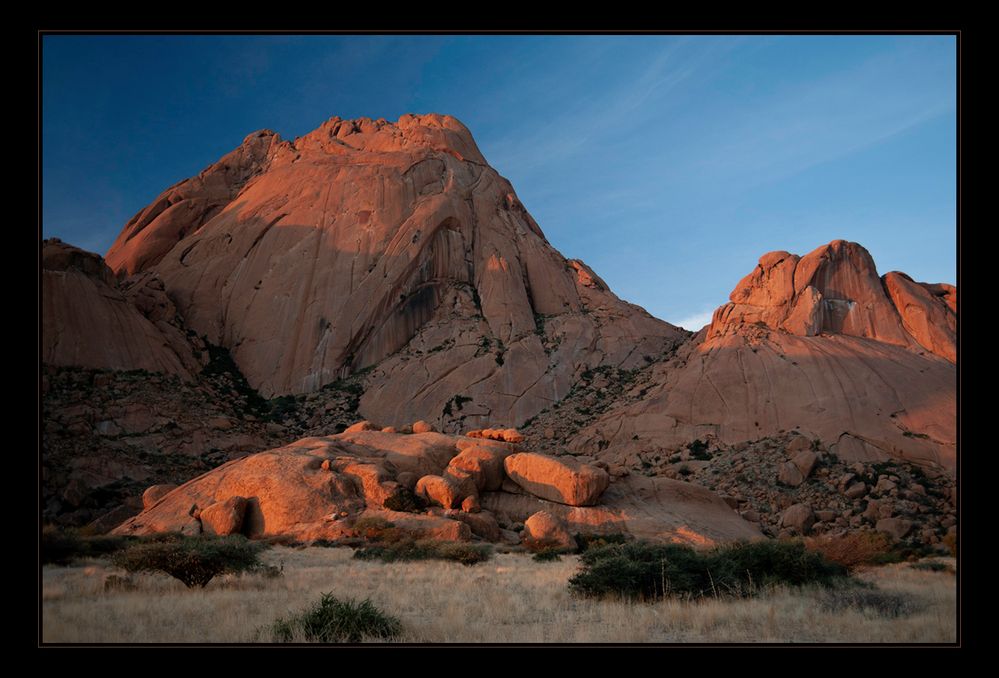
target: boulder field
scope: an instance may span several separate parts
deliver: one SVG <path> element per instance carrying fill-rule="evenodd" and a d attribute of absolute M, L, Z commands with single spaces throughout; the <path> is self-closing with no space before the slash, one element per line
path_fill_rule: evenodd
<path fill-rule="evenodd" d="M 227 463 L 177 487 L 153 486 L 143 496 L 144 511 L 115 528 L 114 534 L 141 535 L 163 532 L 190 534 L 244 534 L 252 538 L 280 536 L 304 542 L 364 536 L 362 519 L 380 518 L 415 536 L 445 540 L 476 539 L 517 543 L 522 537 L 571 545 L 566 535 L 624 533 L 635 537 L 700 545 L 762 537 L 760 532 L 713 492 L 688 483 L 662 478 L 628 478 L 612 483 L 602 465 L 527 452 L 513 443 L 489 438 L 450 435 L 434 432 L 404 433 L 375 430 L 365 422 L 354 430 L 327 437 L 313 437 Z M 414 491 L 426 507 L 400 512 L 401 502 L 392 502 Z"/>

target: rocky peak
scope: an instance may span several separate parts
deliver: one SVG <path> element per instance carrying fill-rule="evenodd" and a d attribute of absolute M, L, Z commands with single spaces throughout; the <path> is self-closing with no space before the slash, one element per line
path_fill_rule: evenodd
<path fill-rule="evenodd" d="M 916 283 L 904 274 L 891 273 L 879 278 L 872 256 L 858 243 L 836 240 L 801 257 L 782 251 L 770 252 L 761 257 L 756 268 L 739 282 L 730 297 L 731 301 L 715 312 L 708 336 L 719 336 L 753 324 L 799 336 L 838 334 L 867 338 L 920 351 L 927 350 L 953 363 L 956 358 L 956 287 Z"/>
<path fill-rule="evenodd" d="M 287 143 L 268 131 L 251 134 L 240 147 L 197 176 L 169 189 L 125 227 L 107 259 L 119 274 L 154 273 L 190 330 L 229 350 L 251 385 L 265 395 L 312 392 L 357 371 L 376 368 L 361 404 L 362 414 L 388 423 L 425 418 L 443 426 L 473 426 L 501 420 L 516 425 L 563 396 L 581 372 L 603 364 L 630 369 L 687 337 L 683 332 L 618 299 L 587 265 L 568 261 L 551 247 L 507 180 L 487 165 L 467 128 L 450 115 L 404 115 L 397 121 L 331 118 L 314 131 Z"/>
<path fill-rule="evenodd" d="M 133 217 L 125 226 L 105 256 L 106 262 L 115 273 L 121 276 L 139 273 L 158 263 L 179 241 L 202 226 L 234 199 L 252 178 L 265 171 L 276 156 L 288 153 L 289 145 L 269 130 L 261 130 L 246 136 L 241 145 L 195 176 L 175 184 L 162 193 L 156 200 Z"/>
<path fill-rule="evenodd" d="M 429 114 L 423 115 L 405 114 L 394 124 L 382 118 L 375 120 L 365 117 L 354 119 L 341 119 L 338 115 L 329 119 L 312 132 L 295 140 L 293 146 L 299 158 L 327 154 L 337 155 L 348 153 L 423 153 L 430 151 L 449 155 L 460 161 L 467 161 L 482 165 L 487 164 L 468 129 L 457 119 L 449 115 Z"/>

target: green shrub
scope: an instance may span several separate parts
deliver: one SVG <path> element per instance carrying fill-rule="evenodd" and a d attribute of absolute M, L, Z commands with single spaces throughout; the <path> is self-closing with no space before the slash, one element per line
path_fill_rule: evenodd
<path fill-rule="evenodd" d="M 738 544 L 701 553 L 687 546 L 672 544 L 656 544 L 640 541 L 591 548 L 581 554 L 582 568 L 569 582 L 570 590 L 579 595 L 596 596 L 615 594 L 631 598 L 654 599 L 671 596 L 694 598 L 725 595 L 748 596 L 763 588 L 778 585 L 798 586 L 807 584 L 832 585 L 846 575 L 845 567 L 826 561 L 820 554 L 806 551 L 802 542 L 764 541 Z"/>
<path fill-rule="evenodd" d="M 117 552 L 135 541 L 128 537 L 105 535 L 99 535 L 89 536 L 81 534 L 78 530 L 68 529 L 61 529 L 51 526 L 47 526 L 42 530 L 41 541 L 41 559 L 43 564 L 51 564 L 66 565 L 77 559 L 102 557 Z"/>
<path fill-rule="evenodd" d="M 634 542 L 629 544 L 611 545 L 590 549 L 581 555 L 582 569 L 569 580 L 570 591 L 587 596 L 599 596 L 615 593 L 628 597 L 653 598 L 690 592 L 699 595 L 707 585 L 704 569 L 700 567 L 701 556 L 688 547 L 672 544 L 652 544 L 645 542 Z"/>
<path fill-rule="evenodd" d="M 274 641 L 289 642 L 301 638 L 308 641 L 327 643 L 347 642 L 356 643 L 368 638 L 391 638 L 399 635 L 402 629 L 401 621 L 382 612 L 368 599 L 358 602 L 351 599 L 342 601 L 328 593 L 323 595 L 320 601 L 301 613 L 287 620 L 279 619 L 271 626 Z"/>
<path fill-rule="evenodd" d="M 488 544 L 474 544 L 466 542 L 457 542 L 426 540 L 413 540 L 409 539 L 391 543 L 379 544 L 359 549 L 354 552 L 354 558 L 364 560 L 379 560 L 383 562 L 426 560 L 446 560 L 458 562 L 465 565 L 472 565 L 489 560 L 492 550 Z"/>
<path fill-rule="evenodd" d="M 843 566 L 830 562 L 819 554 L 806 550 L 804 543 L 800 541 L 782 541 L 765 540 L 754 542 L 737 544 L 712 551 L 708 557 L 710 573 L 718 586 L 735 587 L 748 585 L 768 587 L 778 585 L 800 586 L 810 584 L 829 586 L 846 576 L 847 572 Z"/>
<path fill-rule="evenodd" d="M 596 548 L 613 544 L 623 544 L 628 542 L 631 538 L 627 535 L 623 533 L 595 534 L 585 533 L 576 533 L 575 538 L 578 546 L 577 553 L 583 553 L 592 548 Z"/>
<path fill-rule="evenodd" d="M 923 562 L 917 562 L 910 565 L 913 569 L 924 571 L 943 572 L 949 569 L 947 565 L 938 561 L 925 561 Z"/>
<path fill-rule="evenodd" d="M 161 540 L 135 544 L 113 555 L 112 563 L 130 572 L 150 571 L 163 572 L 181 581 L 189 588 L 196 586 L 204 587 L 217 575 L 258 570 L 264 567 L 257 557 L 264 546 L 250 541 L 240 535 L 217 538 L 199 537 L 182 537 L 177 534 Z"/>

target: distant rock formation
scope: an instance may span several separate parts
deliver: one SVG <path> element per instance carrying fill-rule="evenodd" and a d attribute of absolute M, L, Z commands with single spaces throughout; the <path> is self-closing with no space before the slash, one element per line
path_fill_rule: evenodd
<path fill-rule="evenodd" d="M 674 446 L 710 436 L 731 444 L 794 429 L 823 441 L 843 460 L 868 461 L 895 457 L 954 470 L 956 449 L 956 289 L 951 286 L 916 283 L 902 273 L 890 273 L 880 279 L 868 251 L 856 243 L 835 241 L 803 257 L 776 251 L 762 256 L 757 268 L 737 285 L 729 302 L 716 311 L 711 323 L 671 361 L 657 367 L 656 385 L 637 401 L 613 408 L 575 437 L 575 448 L 596 452 L 605 446 L 619 455 L 653 446 Z"/>

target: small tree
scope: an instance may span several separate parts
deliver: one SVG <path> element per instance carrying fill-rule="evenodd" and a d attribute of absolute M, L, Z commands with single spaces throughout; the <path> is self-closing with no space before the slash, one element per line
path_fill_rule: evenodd
<path fill-rule="evenodd" d="M 260 569 L 263 565 L 257 557 L 264 545 L 251 542 L 241 535 L 218 538 L 171 536 L 156 542 L 136 544 L 113 555 L 112 563 L 130 572 L 151 571 L 163 572 L 181 581 L 189 588 L 206 586 L 215 576 L 228 573 L 236 573 Z"/>

